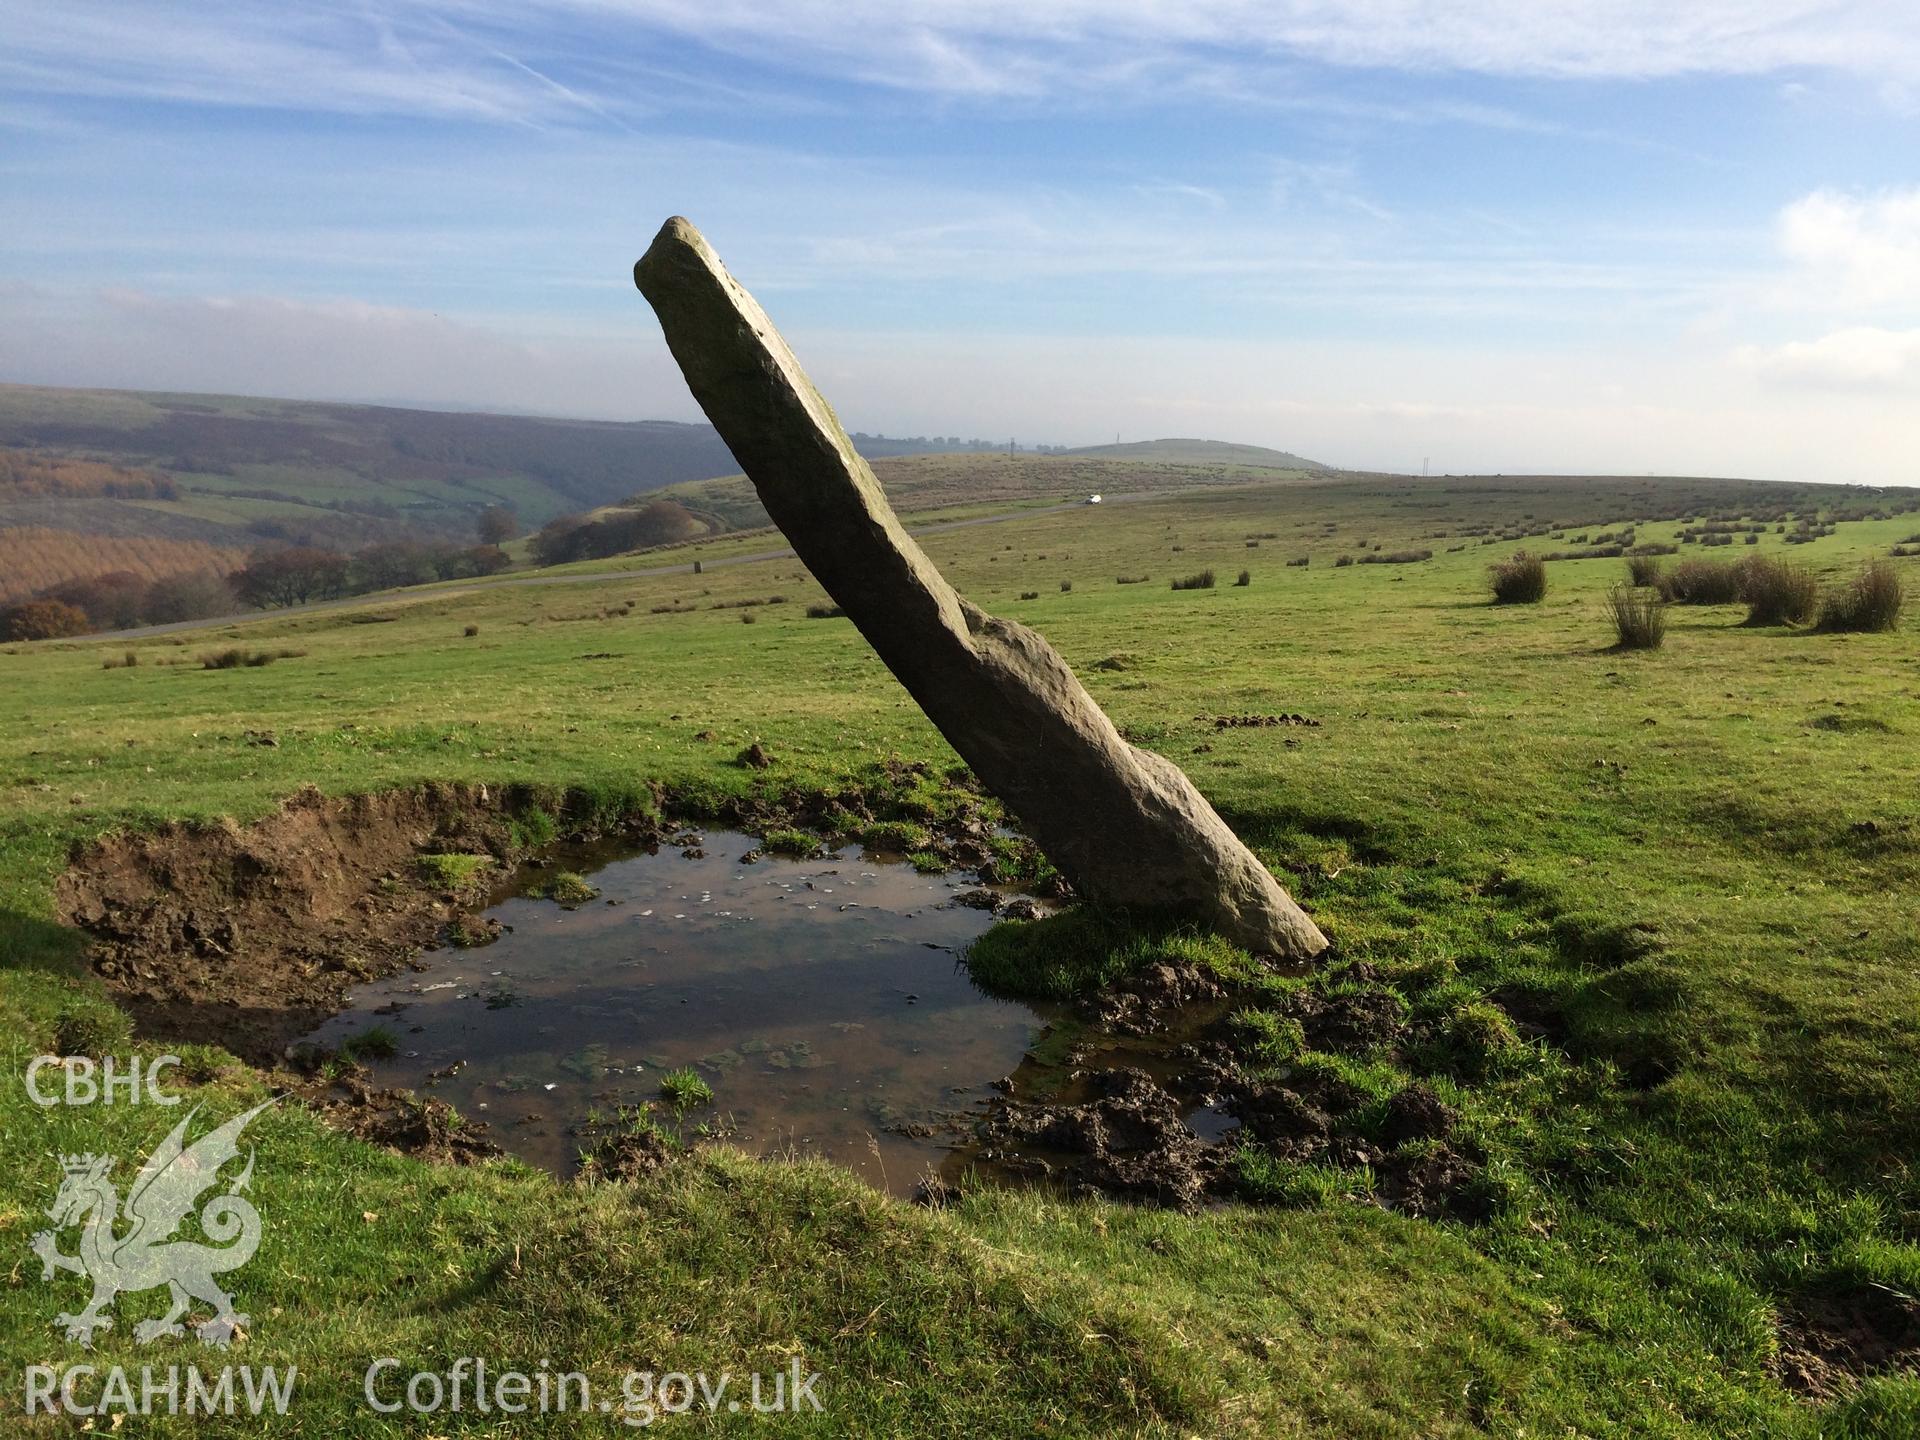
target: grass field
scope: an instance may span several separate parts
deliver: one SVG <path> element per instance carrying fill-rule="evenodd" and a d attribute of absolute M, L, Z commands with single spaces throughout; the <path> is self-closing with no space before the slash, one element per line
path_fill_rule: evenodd
<path fill-rule="evenodd" d="M 703 1151 L 633 1184 L 567 1185 L 508 1162 L 440 1168 L 347 1139 L 291 1103 L 257 1121 L 254 1190 L 269 1238 L 235 1284 L 255 1323 L 237 1359 L 300 1368 L 297 1410 L 232 1433 L 506 1433 L 499 1416 L 439 1414 L 426 1432 L 368 1412 L 358 1387 L 373 1357 L 438 1371 L 465 1354 L 588 1372 L 817 1369 L 821 1434 L 1874 1435 L 1920 1434 L 1920 1342 L 1920 1017 L 1918 617 L 1883 635 L 1742 626 L 1743 606 L 1673 607 L 1663 649 L 1618 653 L 1603 608 L 1621 559 L 1554 560 L 1541 604 L 1489 606 L 1488 561 L 1638 519 L 1639 542 L 1674 540 L 1686 517 L 1814 500 L 1739 482 L 1360 479 L 1200 490 L 929 535 L 926 548 L 970 599 L 1043 630 L 1131 737 L 1179 762 L 1337 943 L 1405 1001 L 1480 1025 L 1471 1054 L 1329 1058 L 1363 1086 L 1421 1074 L 1462 1110 L 1497 1199 L 1484 1220 L 1416 1219 L 1375 1205 L 1364 1169 L 1266 1175 L 1265 1200 L 1186 1213 L 985 1187 L 933 1211 L 885 1199 L 831 1169 Z M 888 760 L 954 758 L 844 620 L 807 618 L 824 596 L 791 559 L 682 574 L 432 596 L 382 610 L 289 617 L 135 643 L 136 666 L 103 669 L 130 647 L 66 641 L 0 651 L 0 1062 L 13 1077 L 78 1013 L 123 1025 L 53 913 L 53 886 L 76 840 L 169 818 L 261 815 L 304 784 L 343 794 L 433 778 L 630 791 L 642 780 L 709 795 L 859 785 Z M 43 1284 L 27 1246 L 58 1178 L 55 1151 L 145 1152 L 159 1130 L 141 1109 L 41 1110 L 14 1080 L 0 1094 L 0 1234 L 15 1256 L 0 1282 L 10 1408 L 23 1364 L 68 1359 L 51 1317 L 80 1298 L 79 1281 Z M 1853 521 L 1804 546 L 1775 531 L 1712 556 L 1785 555 L 1837 583 L 1920 528 L 1909 511 Z M 255 1071 L 193 1051 L 198 1099 L 223 1116 L 266 1093 Z M 198 655 L 231 645 L 301 651 L 262 668 L 202 670 Z M 1834 1334 L 1894 1367 L 1860 1377 L 1808 1353 Z M 1219 728 L 1216 716 L 1304 712 L 1317 727 Z M 98 1361 L 149 1362 L 122 1325 L 101 1339 Z M 1425 549 L 1430 560 L 1336 566 L 1339 557 Z M 553 1433 L 605 1432 L 595 1415 L 550 1420 Z M 767 773 L 731 763 L 754 740 L 774 758 Z M 1893 513 L 1920 495 L 1846 498 Z M 1216 588 L 1170 588 L 1211 568 Z"/>

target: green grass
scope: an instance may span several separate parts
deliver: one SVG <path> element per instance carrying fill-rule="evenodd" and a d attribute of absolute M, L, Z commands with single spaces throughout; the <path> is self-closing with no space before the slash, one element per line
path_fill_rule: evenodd
<path fill-rule="evenodd" d="M 714 1092 L 710 1084 L 689 1066 L 665 1072 L 660 1081 L 660 1094 L 677 1109 L 683 1110 L 709 1104 L 714 1100 Z"/>
<path fill-rule="evenodd" d="M 452 891 L 462 891 L 473 887 L 496 862 L 492 856 L 481 854 L 429 854 L 418 857 L 416 863 L 424 881 L 436 888 Z"/>
<path fill-rule="evenodd" d="M 828 1433 L 1906 1435 L 1918 1423 L 1920 1384 L 1886 1377 L 1823 1407 L 1793 1398 L 1773 1378 L 1777 1313 L 1819 1288 L 1866 1282 L 1912 1294 L 1920 1269 L 1920 976 L 1920 746 L 1915 740 L 1912 614 L 1889 634 L 1746 628 L 1740 605 L 1673 608 L 1662 650 L 1619 652 L 1605 606 L 1620 560 L 1553 561 L 1541 604 L 1489 606 L 1487 561 L 1637 518 L 1639 542 L 1675 541 L 1683 517 L 1653 522 L 1657 482 L 1351 482 L 1212 490 L 939 533 L 926 547 L 971 599 L 1040 627 L 1118 723 L 1182 765 L 1337 942 L 1343 966 L 1317 983 L 1390 989 L 1423 1039 L 1400 1055 L 1324 1056 L 1284 1025 L 1287 987 L 1213 939 L 1081 914 L 990 932 L 970 961 L 994 988 L 1055 997 L 1169 954 L 1227 970 L 1253 985 L 1236 1018 L 1267 1064 L 1330 1067 L 1374 1097 L 1419 1074 L 1459 1108 L 1498 1195 L 1485 1222 L 1413 1220 L 1369 1205 L 1362 1171 L 1240 1161 L 1251 1204 L 1186 1215 L 986 1188 L 933 1212 L 882 1199 L 836 1171 L 706 1151 L 633 1185 L 568 1186 L 510 1163 L 444 1170 L 378 1151 L 283 1103 L 249 1130 L 269 1242 L 233 1283 L 257 1319 L 246 1360 L 301 1366 L 300 1433 L 385 1434 L 354 1398 L 368 1358 L 544 1357 L 603 1376 L 628 1365 L 771 1371 L 796 1352 L 822 1373 Z M 666 796 L 708 814 L 732 796 L 859 791 L 924 760 L 891 819 L 915 825 L 956 759 L 848 626 L 804 618 L 821 594 L 794 561 L 419 598 L 370 627 L 333 612 L 138 643 L 140 666 L 102 671 L 100 645 L 63 641 L 0 651 L 0 1013 L 10 1075 L 77 1015 L 105 1017 L 89 1046 L 125 1042 L 54 912 L 53 886 L 76 840 L 177 817 L 255 817 L 308 781 L 340 794 L 432 777 L 573 788 L 608 813 Z M 40 1110 L 11 1085 L 0 1104 L 9 1155 L 0 1210 L 23 1258 L 66 1149 L 143 1155 L 166 1127 L 138 1109 Z M 1254 533 L 1281 555 L 1432 548 L 1424 564 L 1262 568 L 1259 585 L 1178 594 L 1114 576 L 1238 570 Z M 1 1280 L 0 1339 L 10 1357 L 60 1358 L 50 1317 L 80 1297 L 19 1261 Z M 1898 514 L 1790 548 L 1771 529 L 1747 552 L 1790 557 L 1836 586 L 1916 528 Z M 203 1058 L 208 1120 L 263 1096 L 251 1071 Z M 308 652 L 271 668 L 202 672 L 193 657 L 228 644 Z M 1318 728 L 1215 728 L 1213 716 L 1305 712 Z M 787 594 L 748 628 L 715 601 Z M 101 1359 L 142 1362 L 124 1324 L 103 1339 Z M 765 772 L 732 763 L 757 738 L 776 759 Z"/>

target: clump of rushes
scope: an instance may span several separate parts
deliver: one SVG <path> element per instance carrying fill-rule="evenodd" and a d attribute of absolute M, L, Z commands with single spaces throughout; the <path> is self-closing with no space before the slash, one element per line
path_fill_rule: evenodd
<path fill-rule="evenodd" d="M 1545 560 L 1526 551 L 1517 551 L 1510 559 L 1489 566 L 1489 583 L 1495 605 L 1539 603 L 1548 591 Z"/>
<path fill-rule="evenodd" d="M 1742 563 L 1742 591 L 1749 608 L 1746 624 L 1754 626 L 1806 623 L 1814 618 L 1819 596 L 1817 579 L 1808 569 L 1777 558 L 1752 557 Z"/>
<path fill-rule="evenodd" d="M 1660 648 L 1664 640 L 1667 620 L 1665 605 L 1654 590 L 1618 585 L 1610 591 L 1607 602 L 1609 615 L 1616 629 L 1616 648 L 1624 650 L 1650 650 Z"/>
<path fill-rule="evenodd" d="M 706 1080 L 690 1067 L 683 1067 L 665 1072 L 660 1081 L 660 1094 L 679 1111 L 710 1103 L 714 1097 L 714 1092 Z"/>
<path fill-rule="evenodd" d="M 1829 592 L 1819 607 L 1818 627 L 1825 631 L 1878 632 L 1894 629 L 1904 604 L 1904 589 L 1893 566 L 1883 560 L 1869 563 L 1855 579 L 1842 588 Z"/>
<path fill-rule="evenodd" d="M 1658 557 L 1650 554 L 1628 555 L 1626 562 L 1630 584 L 1636 587 L 1653 586 L 1658 583 L 1662 567 Z"/>

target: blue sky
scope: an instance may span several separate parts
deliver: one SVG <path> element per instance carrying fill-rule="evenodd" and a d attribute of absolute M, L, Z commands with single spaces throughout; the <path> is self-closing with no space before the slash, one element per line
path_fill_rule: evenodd
<path fill-rule="evenodd" d="M 1920 483 L 1920 6 L 1802 0 L 1188 0 L 752 3 L 742 0 L 381 0 L 256 4 L 12 0 L 0 18 L 0 379 L 415 402 L 631 418 L 695 416 L 628 271 L 664 216 L 690 215 L 766 305 L 852 428 L 1078 443 L 1185 433 L 1272 444 L 1348 465 L 1440 470 L 1671 471 Z"/>

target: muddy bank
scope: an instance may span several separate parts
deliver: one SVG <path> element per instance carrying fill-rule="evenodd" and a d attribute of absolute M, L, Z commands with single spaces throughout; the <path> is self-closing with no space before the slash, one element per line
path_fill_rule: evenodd
<path fill-rule="evenodd" d="M 304 790 L 261 821 L 170 824 L 153 831 L 109 836 L 79 850 L 55 889 L 59 917 L 91 936 L 90 964 L 133 1016 L 140 1032 L 156 1038 L 218 1044 L 251 1061 L 266 1062 L 337 1008 L 350 984 L 396 968 L 415 947 L 431 943 L 461 906 L 461 897 L 435 885 L 418 867 L 418 856 L 434 853 L 485 854 L 497 862 L 511 861 L 516 849 L 508 795 L 484 785 L 434 785 L 335 799 Z"/>

